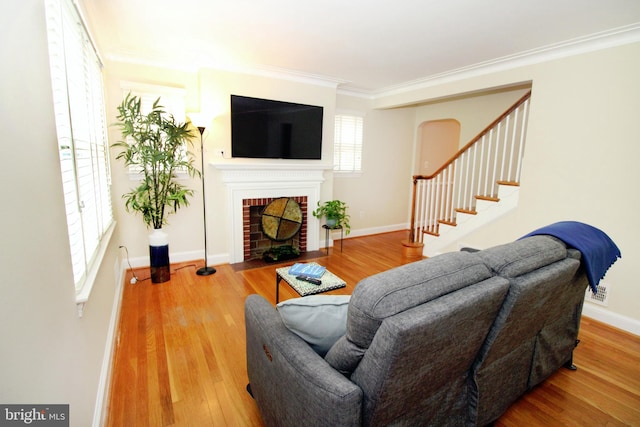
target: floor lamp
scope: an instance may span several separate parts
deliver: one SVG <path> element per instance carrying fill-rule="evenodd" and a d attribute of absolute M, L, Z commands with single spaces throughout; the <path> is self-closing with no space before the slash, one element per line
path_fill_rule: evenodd
<path fill-rule="evenodd" d="M 203 134 L 205 130 L 205 126 L 197 126 L 200 133 L 201 145 L 201 173 L 202 187 L 203 209 L 204 235 L 204 266 L 196 271 L 196 274 L 202 276 L 207 276 L 212 274 L 216 272 L 216 269 L 208 266 L 207 255 L 207 235 L 206 212 L 205 183 L 204 155 L 203 140 Z"/>

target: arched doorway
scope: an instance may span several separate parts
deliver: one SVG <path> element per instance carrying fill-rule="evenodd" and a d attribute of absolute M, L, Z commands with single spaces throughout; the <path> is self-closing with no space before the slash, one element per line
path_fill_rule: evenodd
<path fill-rule="evenodd" d="M 460 123 L 454 119 L 444 119 L 423 122 L 419 126 L 418 139 L 415 170 L 416 174 L 425 175 L 431 175 L 455 154 L 459 150 L 460 128 Z"/>

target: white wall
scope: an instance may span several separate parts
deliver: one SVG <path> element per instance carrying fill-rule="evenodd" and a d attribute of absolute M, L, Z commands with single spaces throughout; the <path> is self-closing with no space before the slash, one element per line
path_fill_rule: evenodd
<path fill-rule="evenodd" d="M 353 236 L 407 228 L 409 216 L 411 189 L 411 170 L 414 135 L 415 110 L 411 108 L 402 108 L 386 110 L 373 110 L 370 100 L 342 94 L 338 96 L 337 109 L 364 113 L 362 174 L 351 177 L 341 177 L 338 173 L 334 177 L 333 197 L 347 202 Z"/>
<path fill-rule="evenodd" d="M 636 188 L 640 180 L 640 169 L 637 165 L 640 152 L 638 121 L 640 106 L 640 45 L 636 43 L 468 79 L 449 84 L 443 84 L 378 100 L 377 105 L 389 106 L 440 98 L 444 93 L 459 94 L 495 86 L 532 81 L 533 90 L 518 210 L 473 235 L 466 237 L 464 244 L 481 248 L 513 240 L 538 227 L 561 220 L 575 220 L 588 223 L 605 231 L 620 247 L 623 257 L 606 273 L 605 282 L 610 286 L 609 305 L 605 310 L 597 310 L 589 303 L 584 312 L 640 335 L 640 289 L 636 282 L 637 273 L 635 262 L 640 256 L 640 230 L 636 218 L 640 203 L 640 192 Z"/>
<path fill-rule="evenodd" d="M 476 93 L 455 98 L 451 100 L 440 100 L 433 102 L 424 103 L 416 107 L 416 119 L 418 126 L 425 121 L 448 119 L 453 118 L 459 121 L 461 125 L 459 146 L 462 147 L 468 143 L 527 92 L 529 88 L 515 87 L 517 88 L 507 88 L 497 91 L 490 91 L 486 93 Z"/>
<path fill-rule="evenodd" d="M 0 149 L 3 165 L 0 169 L 3 206 L 0 210 L 1 233 L 0 242 L 0 336 L 2 341 L 0 353 L 0 402 L 22 404 L 70 404 L 71 426 L 90 426 L 92 422 L 116 285 L 117 246 L 110 245 L 83 317 L 79 318 L 76 311 L 75 294 L 69 250 L 51 93 L 43 0 L 25 0 L 0 6 L 0 54 L 2 58 L 0 86 L 0 117 L 3 133 Z"/>

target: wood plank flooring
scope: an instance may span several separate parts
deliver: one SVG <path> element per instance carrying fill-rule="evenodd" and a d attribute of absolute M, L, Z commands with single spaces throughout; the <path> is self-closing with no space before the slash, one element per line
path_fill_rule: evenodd
<path fill-rule="evenodd" d="M 275 268 L 284 264 L 242 270 L 228 265 L 215 266 L 218 272 L 210 276 L 196 276 L 195 271 L 202 266 L 201 262 L 173 265 L 171 281 L 152 285 L 148 279 L 130 286 L 131 271 L 126 277 L 121 311 L 106 426 L 263 426 L 260 415 L 254 402 L 245 389 L 247 382 L 245 353 L 244 300 L 249 294 L 258 293 L 275 303 Z M 496 422 L 495 426 L 640 426 L 640 338 L 587 318 L 583 317 L 580 335 L 581 342 L 573 355 L 578 371 L 560 370 L 541 385 L 520 399 Z M 407 237 L 406 231 L 345 239 L 343 252 L 339 252 L 339 243 L 328 255 L 313 259 L 347 281 L 347 287 L 330 293 L 350 294 L 358 281 L 366 276 L 417 260 L 402 256 L 401 240 Z M 280 300 L 299 296 L 283 282 L 280 287 Z M 148 278 L 148 269 L 135 270 L 138 279 Z"/>

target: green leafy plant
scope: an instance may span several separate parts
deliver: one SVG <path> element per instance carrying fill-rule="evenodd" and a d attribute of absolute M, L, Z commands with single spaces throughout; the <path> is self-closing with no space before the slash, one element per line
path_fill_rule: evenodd
<path fill-rule="evenodd" d="M 122 149 L 117 155 L 116 159 L 124 161 L 125 166 L 138 172 L 143 176 L 140 185 L 123 195 L 126 210 L 141 213 L 146 225 L 158 229 L 167 223 L 166 216 L 189 204 L 188 198 L 193 195 L 193 191 L 177 181 L 177 171 L 187 172 L 191 177 L 200 176 L 200 171 L 193 166 L 193 154 L 187 150 L 195 134 L 186 123 L 178 123 L 173 116 L 166 113 L 158 98 L 154 103 L 150 111 L 145 115 L 141 110 L 141 99 L 129 93 L 118 108 L 117 123 L 124 139 L 111 146 Z"/>
<path fill-rule="evenodd" d="M 291 259 L 296 258 L 300 255 L 300 251 L 296 248 L 291 245 L 285 245 L 271 248 L 263 253 L 263 259 L 268 262 L 282 261 Z"/>
<path fill-rule="evenodd" d="M 327 222 L 327 226 L 331 228 L 342 227 L 344 228 L 347 235 L 350 233 L 350 222 L 349 224 L 350 217 L 347 213 L 347 204 L 339 200 L 330 200 L 321 205 L 319 201 L 317 208 L 312 213 L 314 217 L 319 218 L 325 217 Z"/>

